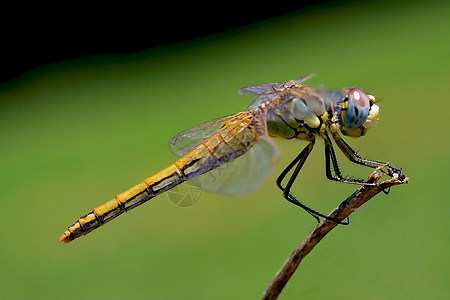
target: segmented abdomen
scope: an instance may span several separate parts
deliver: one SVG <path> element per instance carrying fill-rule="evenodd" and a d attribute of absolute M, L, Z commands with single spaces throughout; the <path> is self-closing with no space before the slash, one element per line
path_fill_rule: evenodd
<path fill-rule="evenodd" d="M 64 232 L 59 241 L 69 242 L 79 237 L 88 233 L 125 212 L 146 202 L 156 196 L 170 189 L 186 180 L 191 179 L 215 168 L 240 156 L 249 150 L 259 138 L 259 136 L 252 123 L 253 119 L 252 115 L 248 113 L 241 113 L 238 117 L 228 122 L 219 130 L 193 150 L 168 167 L 126 191 L 118 195 L 113 199 L 100 206 L 93 209 L 93 211 L 81 217 Z"/>

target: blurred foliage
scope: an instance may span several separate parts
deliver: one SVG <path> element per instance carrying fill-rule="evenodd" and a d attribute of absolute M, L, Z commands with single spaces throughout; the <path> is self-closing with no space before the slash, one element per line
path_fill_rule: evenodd
<path fill-rule="evenodd" d="M 449 187 L 445 182 L 449 166 L 449 127 L 445 119 L 449 111 L 448 84 L 450 78 L 449 1 L 369 1 L 365 2 L 332 2 L 311 7 L 219 34 L 130 54 L 88 57 L 64 61 L 38 68 L 0 86 L 0 193 L 2 199 L 0 249 L 0 299 L 78 299 L 82 298 L 129 299 L 238 299 L 259 298 L 289 253 L 316 224 L 312 217 L 283 200 L 274 183 L 276 176 L 306 144 L 300 141 L 276 141 L 282 155 L 272 176 L 261 190 L 250 195 L 229 197 L 204 193 L 198 204 L 186 209 L 175 207 L 165 194 L 69 245 L 58 245 L 57 238 L 76 218 L 170 164 L 174 159 L 167 146 L 167 141 L 180 131 L 211 119 L 243 110 L 252 99 L 236 95 L 237 88 L 248 85 L 293 79 L 314 72 L 318 74 L 308 84 L 330 88 L 359 87 L 380 99 L 380 121 L 364 138 L 346 140 L 363 154 L 402 168 L 411 181 L 408 185 L 393 188 L 389 196 L 379 195 L 352 216 L 350 226 L 338 228 L 308 256 L 282 293 L 281 299 L 380 299 L 449 298 L 449 228 L 445 218 L 450 214 Z M 314 208 L 329 212 L 356 187 L 330 182 L 325 179 L 322 143 L 318 142 L 315 150 L 306 164 L 295 187 L 295 194 Z M 341 155 L 340 161 L 347 172 L 367 176 L 371 170 L 351 167 Z"/>

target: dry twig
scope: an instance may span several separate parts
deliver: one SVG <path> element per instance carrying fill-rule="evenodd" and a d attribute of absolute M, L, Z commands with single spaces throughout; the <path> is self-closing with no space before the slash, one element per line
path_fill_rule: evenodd
<path fill-rule="evenodd" d="M 262 299 L 276 299 L 288 281 L 304 258 L 332 229 L 338 225 L 337 223 L 324 218 L 316 227 L 296 248 L 291 254 L 277 273 L 268 288 L 264 294 Z M 329 216 L 337 220 L 343 220 L 348 217 L 351 213 L 357 209 L 381 191 L 388 189 L 393 186 L 409 182 L 407 178 L 399 172 L 389 169 L 392 178 L 382 182 L 377 185 L 366 185 L 362 186 L 354 193 L 333 210 Z M 377 172 L 381 167 L 375 170 L 369 177 L 368 182 L 376 182 L 387 173 L 381 174 Z"/>

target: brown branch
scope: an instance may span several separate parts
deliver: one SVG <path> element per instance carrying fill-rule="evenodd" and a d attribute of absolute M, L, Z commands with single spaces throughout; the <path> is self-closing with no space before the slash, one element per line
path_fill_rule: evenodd
<path fill-rule="evenodd" d="M 276 299 L 301 262 L 310 252 L 332 229 L 338 225 L 337 223 L 326 219 L 323 219 L 296 248 L 291 254 L 277 273 L 268 288 L 264 294 L 262 299 Z M 366 185 L 362 186 L 354 193 L 333 210 L 329 216 L 337 220 L 343 220 L 369 200 L 380 192 L 390 188 L 390 187 L 409 182 L 407 178 L 397 170 L 388 169 L 392 178 L 382 182 L 377 185 Z M 375 170 L 368 178 L 368 182 L 376 182 L 387 173 L 376 173 L 381 167 Z"/>

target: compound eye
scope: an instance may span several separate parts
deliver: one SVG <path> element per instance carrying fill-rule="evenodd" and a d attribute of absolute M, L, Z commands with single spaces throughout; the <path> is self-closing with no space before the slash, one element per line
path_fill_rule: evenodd
<path fill-rule="evenodd" d="M 345 127 L 351 129 L 357 128 L 361 126 L 366 120 L 369 114 L 370 108 L 370 100 L 368 96 L 364 92 L 356 88 L 352 88 L 347 91 L 346 98 L 348 100 L 346 113 L 344 123 Z"/>

